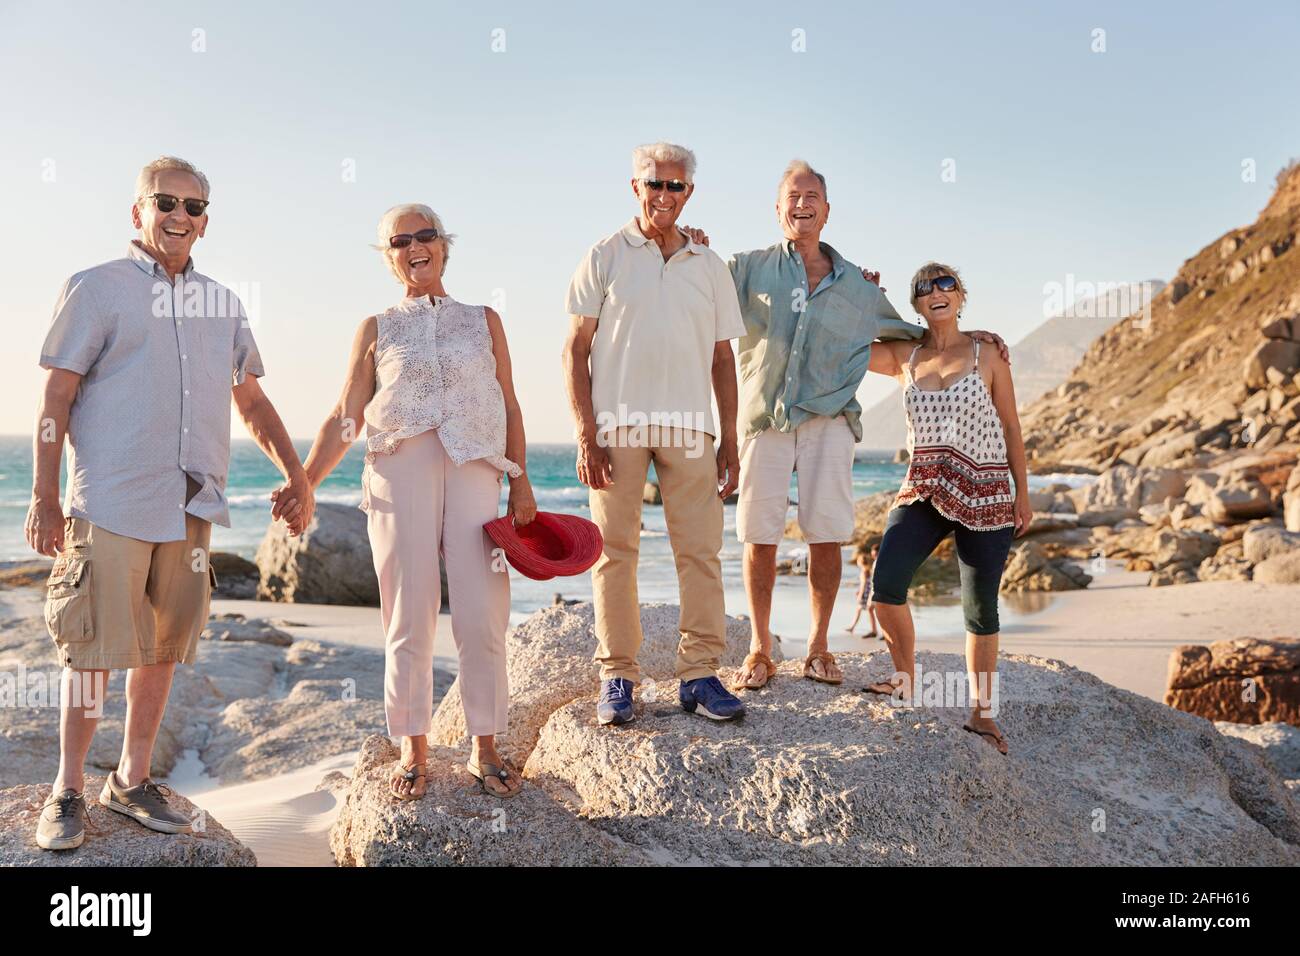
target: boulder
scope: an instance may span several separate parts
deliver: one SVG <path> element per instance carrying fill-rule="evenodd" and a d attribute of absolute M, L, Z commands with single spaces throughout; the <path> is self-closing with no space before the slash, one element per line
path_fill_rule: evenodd
<path fill-rule="evenodd" d="M 1266 639 L 1244 637 L 1205 645 L 1181 645 L 1174 650 L 1170 658 L 1165 702 L 1175 708 L 1214 720 L 1253 724 L 1277 721 L 1300 726 L 1300 640 L 1281 637 Z"/>
<path fill-rule="evenodd" d="M 1252 571 L 1253 580 L 1264 583 L 1287 584 L 1300 584 L 1300 552 L 1292 552 L 1285 554 L 1275 555 L 1255 565 Z"/>
<path fill-rule="evenodd" d="M 1294 373 L 1300 365 L 1300 342 L 1268 338 L 1260 342 L 1247 358 L 1243 370 L 1243 379 L 1248 388 L 1254 389 L 1263 388 L 1268 385 L 1267 372 L 1271 367 L 1287 373 Z"/>
<path fill-rule="evenodd" d="M 340 866 L 576 866 L 645 865 L 652 862 L 644 852 L 621 843 L 580 818 L 561 801 L 535 786 L 526 785 L 509 803 L 481 793 L 476 782 L 464 768 L 469 752 L 432 744 L 429 749 L 425 797 L 414 801 L 397 802 L 389 793 L 389 776 L 401 752 L 388 738 L 375 735 L 365 739 L 338 815 L 330 834 L 330 846 Z"/>
<path fill-rule="evenodd" d="M 291 635 L 262 619 L 247 620 L 243 614 L 229 613 L 218 616 L 214 615 L 210 616 L 209 622 L 201 634 L 201 639 L 211 640 L 264 643 L 286 648 L 294 642 Z"/>
<path fill-rule="evenodd" d="M 1159 468 L 1136 467 L 1122 464 L 1106 469 L 1086 490 L 1080 510 L 1080 524 L 1084 523 L 1083 515 L 1087 512 L 1106 512 L 1123 513 L 1125 517 L 1136 518 L 1142 506 L 1161 503 L 1167 498 L 1181 498 L 1187 483 L 1181 471 Z"/>
<path fill-rule="evenodd" d="M 256 562 L 261 572 L 258 599 L 291 602 L 378 606 L 379 592 L 368 536 L 366 515 L 356 507 L 326 502 L 317 505 L 312 521 L 302 534 L 296 537 L 290 536 L 283 522 L 271 523 L 258 550 Z"/>
<path fill-rule="evenodd" d="M 1060 558 L 1049 558 L 1045 550 L 1037 542 L 1029 541 L 1017 546 L 1011 551 L 1004 569 L 1001 585 L 1002 592 L 1031 591 L 1059 591 L 1085 588 L 1093 578 L 1076 566 Z"/>
<path fill-rule="evenodd" d="M 1296 465 L 1291 472 L 1287 482 L 1283 496 L 1284 523 L 1287 530 L 1294 532 L 1300 532 L 1300 465 Z"/>
<path fill-rule="evenodd" d="M 1215 488 L 1204 505 L 1205 514 L 1216 522 L 1223 524 L 1250 520 L 1267 516 L 1273 513 L 1274 506 L 1270 492 L 1257 478 L 1245 476 L 1237 476 Z"/>
<path fill-rule="evenodd" d="M 1262 524 L 1248 528 L 1242 538 L 1243 556 L 1253 563 L 1259 563 L 1277 555 L 1287 554 L 1300 551 L 1300 532 L 1291 532 L 1275 525 Z"/>
<path fill-rule="evenodd" d="M 534 746 L 539 728 L 559 706 L 599 690 L 598 669 L 593 657 L 596 646 L 593 606 L 589 601 L 569 606 L 550 606 L 537 611 L 507 634 L 506 647 L 510 696 L 507 734 L 497 736 L 498 749 L 521 765 Z M 643 678 L 636 691 L 642 699 L 651 694 L 676 701 L 678 683 L 675 677 L 676 653 L 680 638 L 678 606 L 666 604 L 641 604 L 643 643 L 638 656 Z M 453 683 L 435 712 L 430 738 L 431 742 L 458 747 L 467 738 L 459 682 Z M 728 616 L 726 650 L 722 658 L 723 667 L 739 667 L 748 652 L 750 632 L 749 623 Z M 778 645 L 772 654 L 774 660 L 782 659 Z"/>
<path fill-rule="evenodd" d="M 1260 748 L 1264 756 L 1280 776 L 1290 781 L 1300 782 L 1300 728 L 1282 722 L 1270 722 L 1254 725 L 1225 722 L 1216 722 L 1215 727 L 1222 734 L 1240 739 Z"/>
<path fill-rule="evenodd" d="M 562 706 L 546 722 L 524 771 L 527 784 L 576 807 L 585 823 L 658 862 L 694 865 L 1191 865 L 1295 865 L 1300 862 L 1300 815 L 1282 780 L 1257 748 L 1219 734 L 1210 723 L 1117 688 L 1057 661 L 1012 655 L 1001 659 L 997 717 L 1010 742 L 1010 757 L 1001 755 L 983 739 L 960 728 L 968 713 L 962 686 L 948 699 L 942 688 L 966 674 L 961 655 L 919 653 L 924 708 L 895 707 L 887 700 L 853 691 L 893 670 L 884 651 L 872 655 L 840 654 L 846 684 L 836 688 L 799 679 L 798 662 L 787 662 L 766 690 L 745 695 L 749 712 L 743 722 L 720 723 L 685 714 L 672 699 L 643 703 L 637 721 L 616 731 L 594 725 L 591 696 Z"/>
<path fill-rule="evenodd" d="M 643 487 L 643 503 L 657 506 L 662 505 L 662 497 L 659 485 L 655 482 L 651 481 L 646 481 Z"/>
<path fill-rule="evenodd" d="M 42 804 L 50 795 L 50 784 L 24 784 L 0 790 L 0 866 L 149 867 L 247 867 L 257 865 L 255 855 L 214 818 L 179 793 L 168 799 L 173 808 L 189 816 L 196 831 L 191 834 L 163 834 L 147 829 L 124 815 L 102 808 L 96 800 L 105 783 L 105 776 L 87 776 L 85 788 L 90 821 L 83 845 L 75 850 L 51 852 L 40 849 L 35 842 L 35 832 Z"/>
<path fill-rule="evenodd" d="M 255 563 L 235 554 L 226 552 L 212 552 L 210 556 L 210 565 L 217 578 L 217 586 L 213 593 L 214 597 L 226 599 L 245 600 L 255 600 L 260 579 L 260 571 Z"/>

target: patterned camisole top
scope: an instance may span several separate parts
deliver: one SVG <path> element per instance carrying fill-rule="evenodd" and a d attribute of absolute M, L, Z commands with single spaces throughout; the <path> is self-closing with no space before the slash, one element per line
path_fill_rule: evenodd
<path fill-rule="evenodd" d="M 926 498 L 940 514 L 973 530 L 993 530 L 1014 526 L 1013 498 L 1004 431 L 992 397 L 979 372 L 979 342 L 974 341 L 974 368 L 945 389 L 920 389 L 914 381 L 914 364 L 919 344 L 913 350 L 905 367 L 904 397 L 908 426 L 909 467 L 894 504 L 899 507 Z"/>
<path fill-rule="evenodd" d="M 523 474 L 520 466 L 505 457 L 506 413 L 484 307 L 464 304 L 450 298 L 409 297 L 377 316 L 377 338 L 375 347 L 376 389 L 363 414 L 367 425 L 366 463 L 361 509 L 369 510 L 369 467 L 377 456 L 395 452 L 403 440 L 434 429 L 450 459 L 458 466 L 480 458 L 513 478 Z"/>

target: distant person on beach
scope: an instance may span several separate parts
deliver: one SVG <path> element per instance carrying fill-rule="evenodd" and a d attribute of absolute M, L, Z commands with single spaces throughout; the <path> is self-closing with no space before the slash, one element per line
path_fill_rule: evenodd
<path fill-rule="evenodd" d="M 871 592 L 871 577 L 878 554 L 878 546 L 873 545 L 869 550 L 860 545 L 855 553 L 853 562 L 859 569 L 859 580 L 856 592 L 855 611 L 853 618 L 847 629 L 850 634 L 854 631 L 864 610 L 867 612 L 870 623 L 870 630 L 863 635 L 864 638 L 876 637 L 878 625 Z"/>
<path fill-rule="evenodd" d="M 503 474 L 510 475 L 508 511 L 517 526 L 530 523 L 538 511 L 526 470 L 524 421 L 513 387 L 510 355 L 501 317 L 490 307 L 462 303 L 447 294 L 442 281 L 453 239 L 436 213 L 426 205 L 406 204 L 390 208 L 378 223 L 378 250 L 406 294 L 400 303 L 362 322 L 355 333 L 343 392 L 319 431 L 305 466 L 312 486 L 318 488 L 343 457 L 364 419 L 367 431 L 362 499 L 381 596 L 381 619 L 385 634 L 385 710 L 389 736 L 401 737 L 401 757 L 390 778 L 390 793 L 400 800 L 415 800 L 427 793 L 427 735 L 432 724 L 434 642 L 441 602 L 439 569 L 445 567 L 459 667 L 458 679 L 472 752 L 467 768 L 483 792 L 502 798 L 514 797 L 523 785 L 519 772 L 498 754 L 494 738 L 507 730 L 508 694 L 505 639 L 510 607 L 509 577 L 482 525 L 497 517 Z"/>
<path fill-rule="evenodd" d="M 778 545 L 784 537 L 791 477 L 798 474 L 798 525 L 808 546 L 811 626 L 802 672 L 806 679 L 839 685 L 844 677 L 828 646 L 828 632 L 842 573 L 842 544 L 851 540 L 855 529 L 852 472 L 856 443 L 862 439 L 861 407 L 855 396 L 876 340 L 917 340 L 924 330 L 900 317 L 878 284 L 878 274 L 863 271 L 820 238 L 830 214 L 826 178 L 804 161 L 791 161 L 779 180 L 775 211 L 782 239 L 770 247 L 736 254 L 729 262 L 744 316 L 745 332 L 739 344 L 739 368 L 744 388 L 740 415 L 743 438 L 736 530 L 744 549 L 744 579 L 750 607 L 751 647 L 735 686 L 759 690 L 775 675 L 770 621 Z M 1001 345 L 998 337 L 985 333 L 986 339 Z"/>
<path fill-rule="evenodd" d="M 684 147 L 662 142 L 634 149 L 631 185 L 639 210 L 622 228 L 591 246 L 574 272 L 565 302 L 571 326 L 564 350 L 566 377 L 578 438 L 577 476 L 588 488 L 592 517 L 604 536 L 604 552 L 592 571 L 597 651 L 602 687 L 596 715 L 600 724 L 622 724 L 634 719 L 633 686 L 641 678 L 637 658 L 643 638 L 636 584 L 642 498 L 649 462 L 654 462 L 680 587 L 680 638 L 676 666 L 681 707 L 720 720 L 742 716 L 745 707 L 716 677 L 725 645 L 725 606 L 720 557 L 723 540 L 723 500 L 735 490 L 739 466 L 736 439 L 737 386 L 731 340 L 744 333 L 733 282 L 721 258 L 680 231 L 676 222 L 694 190 L 695 155 Z M 714 423 L 710 394 L 711 384 L 721 421 Z"/>
<path fill-rule="evenodd" d="M 143 167 L 137 179 L 131 218 L 138 235 L 124 257 L 77 273 L 64 284 L 39 360 L 47 373 L 34 439 L 34 491 L 25 526 L 26 542 L 38 552 L 56 559 L 48 581 L 44 616 L 63 670 L 61 684 L 60 767 L 37 824 L 37 845 L 48 850 L 72 849 L 84 841 L 84 764 L 102 711 L 109 670 L 125 668 L 127 707 L 122 754 L 99 796 L 99 803 L 161 833 L 190 833 L 192 821 L 167 803 L 171 791 L 151 780 L 151 758 L 177 663 L 194 664 L 215 581 L 208 551 L 212 524 L 231 525 L 226 494 L 232 399 L 250 433 L 285 478 L 271 512 L 299 534 L 311 518 L 315 500 L 304 470 L 276 411 L 258 383 L 264 367 L 242 306 L 232 292 L 196 270 L 189 252 L 208 227 L 209 181 L 192 163 L 163 156 Z M 66 516 L 58 493 L 65 435 L 70 448 Z"/>
<path fill-rule="evenodd" d="M 1032 517 L 1028 496 L 1026 459 L 1009 364 L 994 348 L 981 350 L 979 341 L 958 328 L 968 291 L 955 268 L 932 261 L 917 271 L 911 285 L 911 304 L 925 320 L 928 331 L 918 344 L 892 342 L 872 351 L 870 370 L 897 378 L 903 386 L 908 428 L 909 467 L 886 524 L 872 581 L 872 595 L 896 671 L 893 679 L 867 686 L 866 691 L 911 701 L 915 694 L 915 631 L 906 598 L 917 569 L 949 533 L 955 536 L 966 628 L 966 649 L 971 715 L 964 729 L 981 735 L 1005 755 L 1009 744 L 994 719 L 999 626 L 998 605 L 1000 582 L 1012 540 L 1024 532 Z"/>

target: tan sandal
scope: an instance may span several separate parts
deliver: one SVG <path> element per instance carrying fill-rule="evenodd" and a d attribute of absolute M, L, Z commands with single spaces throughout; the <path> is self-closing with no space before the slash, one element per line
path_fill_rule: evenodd
<path fill-rule="evenodd" d="M 422 779 L 427 780 L 427 764 L 413 764 L 408 767 L 398 764 L 404 772 L 398 780 L 390 780 L 390 793 L 394 798 L 405 801 L 410 801 L 422 798 L 427 790 L 427 783 L 423 784 L 417 791 L 415 782 Z M 400 792 L 397 788 L 399 781 L 405 781 L 411 784 L 411 790 L 408 794 Z"/>
<path fill-rule="evenodd" d="M 761 652 L 750 652 L 743 661 L 738 678 L 733 684 L 732 690 L 755 690 L 763 688 L 777 673 L 776 666 L 769 656 Z M 742 679 L 746 674 L 751 674 L 758 665 L 762 665 L 764 669 L 764 675 L 755 683 L 753 677 L 749 682 Z"/>
<path fill-rule="evenodd" d="M 822 663 L 824 672 L 829 674 L 832 666 L 838 667 L 834 657 L 829 651 L 817 651 L 808 655 L 804 660 L 803 677 L 815 681 L 832 685 L 842 684 L 843 680 L 842 676 L 836 679 L 826 676 L 819 676 L 813 669 L 813 665 L 818 662 Z"/>
<path fill-rule="evenodd" d="M 484 761 L 477 765 L 471 762 L 466 764 L 466 769 L 476 780 L 481 791 L 500 799 L 509 799 L 518 795 L 522 789 L 522 778 L 518 789 L 509 790 L 510 771 L 515 771 L 513 767 L 503 760 L 504 766 L 499 766 L 488 761 Z M 486 777 L 495 777 L 507 790 L 499 791 L 488 787 L 486 783 Z"/>

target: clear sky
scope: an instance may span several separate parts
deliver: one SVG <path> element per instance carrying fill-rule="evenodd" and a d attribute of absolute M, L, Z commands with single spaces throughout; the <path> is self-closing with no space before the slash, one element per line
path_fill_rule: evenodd
<path fill-rule="evenodd" d="M 371 244 L 379 214 L 396 202 L 428 202 L 457 236 L 446 288 L 461 301 L 494 303 L 505 319 L 530 441 L 572 440 L 560 368 L 565 285 L 583 250 L 633 215 L 629 153 L 635 144 L 664 138 L 691 146 L 698 155 L 697 189 L 683 218 L 708 230 L 719 253 L 764 246 L 779 239 L 773 207 L 778 176 L 791 157 L 804 157 L 828 176 L 832 213 L 824 238 L 851 259 L 881 270 L 893 303 L 910 318 L 905 288 L 914 268 L 931 257 L 958 265 L 973 293 L 963 322 L 1017 340 L 1043 320 L 1044 284 L 1170 278 L 1182 261 L 1228 228 L 1251 221 L 1267 200 L 1276 171 L 1300 149 L 1299 5 L 1292 0 L 1238 6 L 1225 3 L 928 3 L 454 4 L 450 3 L 0 3 L 0 321 L 0 434 L 28 434 L 41 377 L 36 358 L 59 286 L 70 273 L 122 255 L 130 237 L 131 188 L 140 165 L 165 152 L 200 166 L 213 182 L 210 230 L 194 249 L 197 267 L 227 283 L 256 289 L 254 327 L 269 372 L 263 383 L 296 437 L 311 437 L 337 396 L 354 327 L 401 296 Z M 884 380 L 863 386 L 864 404 L 894 387 Z M 1256 181 L 1243 181 L 1243 162 L 1255 161 Z"/>

